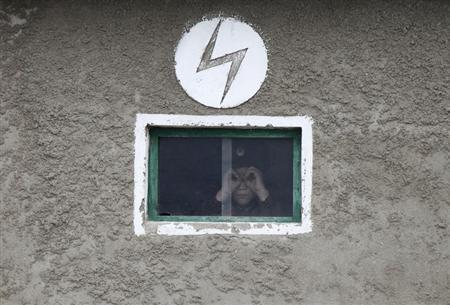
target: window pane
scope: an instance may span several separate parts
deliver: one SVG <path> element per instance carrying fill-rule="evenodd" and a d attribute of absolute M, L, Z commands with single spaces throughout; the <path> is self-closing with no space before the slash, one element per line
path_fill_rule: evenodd
<path fill-rule="evenodd" d="M 217 138 L 201 138 L 161 137 L 159 141 L 159 196 L 158 215 L 183 215 L 190 216 L 221 215 L 221 208 L 213 201 L 221 182 L 221 139 Z"/>
<path fill-rule="evenodd" d="M 293 138 L 231 138 L 209 137 L 160 137 L 158 169 L 159 181 L 158 192 L 159 196 L 158 215 L 185 216 L 285 216 L 290 217 L 293 213 Z"/>
<path fill-rule="evenodd" d="M 227 200 L 231 201 L 231 212 L 232 216 L 292 216 L 293 196 L 293 170 L 292 139 L 288 138 L 234 138 L 232 141 L 232 160 L 231 165 L 232 169 L 224 173 L 223 185 L 222 189 L 227 191 L 222 197 L 222 202 Z"/>

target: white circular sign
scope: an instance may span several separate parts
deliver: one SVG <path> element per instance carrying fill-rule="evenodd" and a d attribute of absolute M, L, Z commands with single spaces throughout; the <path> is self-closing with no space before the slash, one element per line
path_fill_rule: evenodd
<path fill-rule="evenodd" d="M 267 53 L 262 38 L 247 24 L 233 18 L 216 18 L 199 22 L 183 35 L 177 47 L 175 54 L 175 69 L 178 80 L 189 96 L 195 100 L 207 106 L 217 108 L 229 108 L 237 106 L 245 102 L 255 95 L 261 86 L 265 78 L 268 64 Z"/>

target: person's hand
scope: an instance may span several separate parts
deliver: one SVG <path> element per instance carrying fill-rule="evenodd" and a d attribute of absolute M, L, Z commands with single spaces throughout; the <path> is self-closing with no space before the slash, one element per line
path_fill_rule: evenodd
<path fill-rule="evenodd" d="M 231 196 L 234 190 L 238 187 L 240 179 L 239 175 L 233 170 L 229 170 L 224 176 L 222 180 L 222 188 L 217 192 L 216 196 L 216 200 L 220 202 L 222 202 L 228 197 L 226 196 Z"/>
<path fill-rule="evenodd" d="M 255 167 L 249 167 L 245 175 L 245 179 L 246 183 L 251 190 L 255 193 L 261 202 L 263 202 L 269 197 L 269 193 L 265 186 L 261 171 Z"/>

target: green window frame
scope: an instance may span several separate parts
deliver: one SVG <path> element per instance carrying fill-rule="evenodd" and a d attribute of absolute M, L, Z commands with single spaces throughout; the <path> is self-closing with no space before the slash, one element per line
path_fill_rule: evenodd
<path fill-rule="evenodd" d="M 149 141 L 148 183 L 147 206 L 147 217 L 149 221 L 182 222 L 258 222 L 269 223 L 273 222 L 282 223 L 301 223 L 302 200 L 301 189 L 301 128 L 267 129 L 242 129 L 220 128 L 206 128 L 202 127 L 184 128 L 156 127 L 151 127 L 148 129 Z M 158 185 L 159 160 L 158 156 L 159 150 L 159 137 L 206 137 L 229 138 L 292 138 L 293 142 L 292 162 L 293 170 L 293 213 L 292 217 L 265 217 L 249 216 L 245 217 L 241 216 L 179 216 L 157 215 L 159 183 Z"/>

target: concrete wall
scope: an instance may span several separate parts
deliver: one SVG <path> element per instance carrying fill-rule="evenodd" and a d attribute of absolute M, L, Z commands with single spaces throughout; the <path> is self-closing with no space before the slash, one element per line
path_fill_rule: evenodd
<path fill-rule="evenodd" d="M 0 2 L 0 65 L 1 263 L 0 304 L 395 304 L 450 304 L 449 243 L 450 188 L 449 153 L 449 61 L 450 5 L 449 1 L 164 1 L 16 1 Z M 312 209 L 313 232 L 292 237 L 198 236 L 191 237 L 135 236 L 132 227 L 134 128 L 136 113 L 307 115 L 315 119 Z M 253 99 L 237 108 L 224 110 L 209 109 L 189 99 L 176 81 L 173 66 L 174 49 L 186 24 L 194 24 L 205 15 L 221 13 L 243 17 L 261 32 L 269 52 L 269 74 L 262 88 Z"/>

